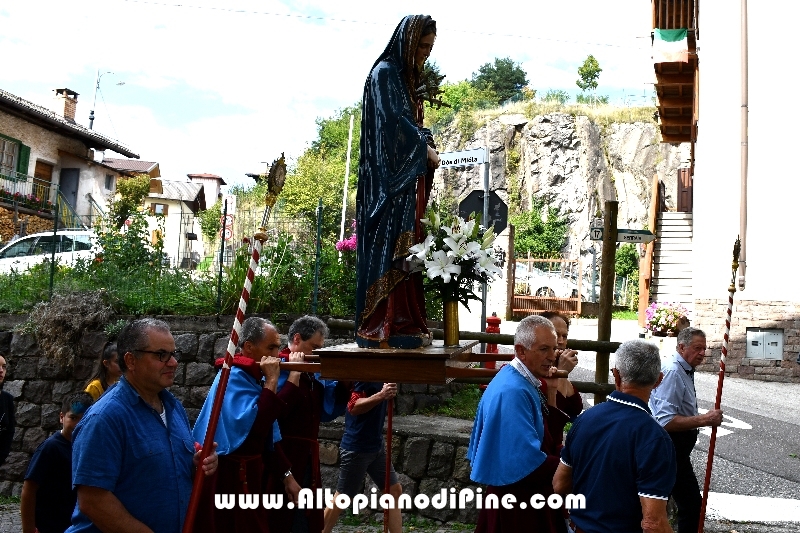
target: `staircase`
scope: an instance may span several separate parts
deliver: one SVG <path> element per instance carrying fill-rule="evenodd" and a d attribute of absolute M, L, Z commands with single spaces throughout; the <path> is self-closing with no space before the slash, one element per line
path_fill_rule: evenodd
<path fill-rule="evenodd" d="M 69 229 L 89 229 L 83 222 L 80 216 L 76 212 L 60 191 L 58 191 L 56 201 L 57 201 L 58 215 L 59 220 L 58 224 L 60 228 Z"/>
<path fill-rule="evenodd" d="M 651 289 L 651 301 L 676 303 L 682 303 L 688 310 L 693 310 L 692 269 L 692 213 L 676 212 L 659 212 L 657 223 L 657 240 L 654 247 L 653 258 L 653 275 Z"/>

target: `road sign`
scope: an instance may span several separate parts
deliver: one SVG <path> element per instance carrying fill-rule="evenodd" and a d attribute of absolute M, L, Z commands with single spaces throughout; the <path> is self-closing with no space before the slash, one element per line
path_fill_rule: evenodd
<path fill-rule="evenodd" d="M 602 241 L 603 239 L 603 228 L 601 227 L 594 227 L 590 229 L 590 240 L 595 241 Z"/>
<path fill-rule="evenodd" d="M 231 239 L 233 234 L 232 229 L 231 227 L 225 227 L 224 229 L 220 230 L 220 236 L 224 238 L 227 241 Z"/>
<path fill-rule="evenodd" d="M 446 152 L 439 154 L 441 168 L 447 167 L 468 166 L 473 166 L 483 164 L 485 160 L 485 151 L 483 147 L 478 149 L 468 150 L 456 152 Z"/>
<path fill-rule="evenodd" d="M 490 190 L 488 221 L 482 224 L 486 227 L 494 224 L 494 230 L 495 234 L 499 234 L 507 227 L 508 211 L 507 206 L 497 194 L 496 192 Z M 466 198 L 459 203 L 459 215 L 465 219 L 473 212 L 482 216 L 483 211 L 484 192 L 480 190 L 474 190 Z"/>
<path fill-rule="evenodd" d="M 630 243 L 648 243 L 655 240 L 655 235 L 651 232 L 647 230 L 621 229 L 618 229 L 617 242 Z"/>
<path fill-rule="evenodd" d="M 220 217 L 220 223 L 224 226 L 232 226 L 234 221 L 234 215 L 232 214 L 228 214 Z"/>
<path fill-rule="evenodd" d="M 222 202 L 223 209 L 227 201 L 227 211 L 226 211 L 229 216 L 235 214 L 237 205 L 236 196 L 231 194 L 223 195 Z"/>

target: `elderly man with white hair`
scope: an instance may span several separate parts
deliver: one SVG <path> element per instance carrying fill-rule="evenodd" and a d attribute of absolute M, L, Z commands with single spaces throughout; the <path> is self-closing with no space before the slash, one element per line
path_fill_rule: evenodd
<path fill-rule="evenodd" d="M 545 420 L 553 406 L 548 407 L 542 380 L 553 375 L 556 357 L 557 335 L 552 322 L 542 316 L 530 316 L 520 321 L 515 336 L 515 358 L 498 372 L 483 394 L 476 415 L 467 456 L 472 465 L 471 480 L 488 486 L 485 498 L 494 495 L 501 499 L 506 495 L 512 495 L 518 503 L 509 509 L 502 506 L 496 509 L 482 508 L 479 514 L 476 531 L 489 533 L 531 531 L 546 533 L 561 533 L 567 530 L 560 510 L 544 507 L 537 510 L 530 502 L 535 495 L 547 496 L 553 493 L 552 478 L 558 464 L 558 457 Z"/>
<path fill-rule="evenodd" d="M 661 365 L 658 347 L 641 339 L 623 343 L 616 352 L 616 363 L 613 372 L 616 389 L 605 402 L 586 411 L 576 419 L 568 435 L 553 482 L 555 492 L 579 494 L 585 496 L 585 508 L 570 510 L 573 530 L 577 533 L 672 533 L 665 508 L 676 477 L 675 451 L 670 437 L 651 415 L 648 403 L 651 392 L 662 380 Z"/>

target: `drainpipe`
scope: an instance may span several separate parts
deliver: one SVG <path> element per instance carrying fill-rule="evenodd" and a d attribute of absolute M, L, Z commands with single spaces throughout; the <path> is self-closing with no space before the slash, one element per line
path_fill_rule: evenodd
<path fill-rule="evenodd" d="M 747 215 L 747 190 L 748 168 L 748 45 L 747 18 L 747 0 L 741 0 L 741 92 L 742 96 L 741 113 L 741 151 L 740 204 L 740 229 L 741 251 L 739 259 L 738 288 L 742 292 L 745 288 L 746 259 Z"/>

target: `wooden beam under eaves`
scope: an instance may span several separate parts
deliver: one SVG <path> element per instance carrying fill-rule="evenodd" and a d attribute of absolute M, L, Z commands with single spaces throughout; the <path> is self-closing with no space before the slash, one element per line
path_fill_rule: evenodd
<path fill-rule="evenodd" d="M 660 73 L 656 73 L 657 79 L 656 86 L 681 85 L 691 85 L 695 82 L 695 77 L 694 73 L 678 73 L 674 74 Z"/>
<path fill-rule="evenodd" d="M 666 134 L 662 133 L 662 138 L 661 142 L 664 143 L 676 144 L 686 142 L 691 142 L 691 135 L 687 134 Z"/>
<path fill-rule="evenodd" d="M 684 97 L 666 96 L 664 97 L 658 97 L 658 107 L 663 108 L 693 108 L 693 97 Z"/>
<path fill-rule="evenodd" d="M 680 116 L 665 116 L 661 115 L 659 118 L 663 126 L 691 126 L 692 122 L 692 118 L 690 115 Z"/>

